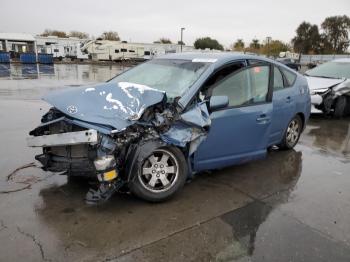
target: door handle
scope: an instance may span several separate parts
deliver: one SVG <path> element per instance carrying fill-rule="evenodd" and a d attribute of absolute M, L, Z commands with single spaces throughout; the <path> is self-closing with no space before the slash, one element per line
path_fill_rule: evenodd
<path fill-rule="evenodd" d="M 262 123 L 268 123 L 270 119 L 271 118 L 266 115 L 266 114 L 263 114 L 259 115 L 256 119 L 257 122 Z"/>
<path fill-rule="evenodd" d="M 286 96 L 286 101 L 287 103 L 291 103 L 292 99 L 289 95 L 287 98 Z"/>

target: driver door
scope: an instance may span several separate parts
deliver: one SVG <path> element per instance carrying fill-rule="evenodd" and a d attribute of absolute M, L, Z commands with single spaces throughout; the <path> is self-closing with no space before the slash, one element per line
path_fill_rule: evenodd
<path fill-rule="evenodd" d="M 271 123 L 272 111 L 271 86 L 270 82 L 271 68 L 269 64 L 256 64 L 246 67 L 240 69 L 227 76 L 209 88 L 212 96 L 226 95 L 229 99 L 229 107 L 213 112 L 210 115 L 212 122 L 209 133 L 206 139 L 199 147 L 194 156 L 194 168 L 196 171 L 219 168 L 260 158 L 262 158 L 266 153 Z"/>

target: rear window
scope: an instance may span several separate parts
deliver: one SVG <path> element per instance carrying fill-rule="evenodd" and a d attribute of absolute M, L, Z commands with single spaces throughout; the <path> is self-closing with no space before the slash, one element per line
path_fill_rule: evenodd
<path fill-rule="evenodd" d="M 296 75 L 296 74 L 286 69 L 282 68 L 281 69 L 281 70 L 285 77 L 287 81 L 287 86 L 291 86 L 293 85 L 295 81 L 297 76 Z"/>

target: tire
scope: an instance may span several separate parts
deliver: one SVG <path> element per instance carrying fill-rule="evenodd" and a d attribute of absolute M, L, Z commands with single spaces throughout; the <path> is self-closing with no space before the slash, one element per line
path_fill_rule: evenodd
<path fill-rule="evenodd" d="M 344 116 L 345 114 L 345 112 L 347 101 L 345 96 L 341 96 L 336 99 L 334 109 L 334 117 L 336 118 L 340 118 Z"/>
<path fill-rule="evenodd" d="M 164 201 L 174 196 L 184 185 L 186 181 L 188 170 L 186 159 L 181 151 L 175 147 L 163 147 L 156 149 L 137 167 L 137 171 L 133 178 L 129 183 L 130 191 L 139 198 L 152 202 L 159 202 Z"/>
<path fill-rule="evenodd" d="M 288 124 L 287 129 L 286 129 L 281 143 L 278 145 L 280 149 L 285 150 L 289 150 L 295 147 L 295 146 L 298 142 L 302 131 L 303 124 L 301 119 L 300 116 L 296 115 Z"/>

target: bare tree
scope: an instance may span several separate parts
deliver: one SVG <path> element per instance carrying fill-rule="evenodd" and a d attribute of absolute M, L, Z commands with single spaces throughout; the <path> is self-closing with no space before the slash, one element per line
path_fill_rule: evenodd
<path fill-rule="evenodd" d="M 113 31 L 105 31 L 105 33 L 104 31 L 100 37 L 101 39 L 106 40 L 120 41 L 120 38 L 117 32 Z"/>
<path fill-rule="evenodd" d="M 57 30 L 45 29 L 43 33 L 42 32 L 41 36 L 55 36 L 63 38 L 67 38 L 68 37 L 66 33 L 67 32 Z"/>
<path fill-rule="evenodd" d="M 87 33 L 73 30 L 71 31 L 70 31 L 69 35 L 70 37 L 74 37 L 81 38 L 79 39 L 89 38 L 89 34 Z"/>

